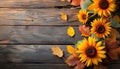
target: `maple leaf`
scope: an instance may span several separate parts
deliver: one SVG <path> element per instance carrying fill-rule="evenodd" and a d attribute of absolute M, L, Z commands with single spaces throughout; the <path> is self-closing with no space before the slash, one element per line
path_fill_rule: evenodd
<path fill-rule="evenodd" d="M 90 28 L 84 25 L 80 25 L 79 27 L 79 31 L 80 31 L 82 36 L 87 36 L 85 37 L 90 36 Z"/>
<path fill-rule="evenodd" d="M 66 59 L 65 63 L 66 61 L 66 64 L 70 65 L 68 66 L 73 66 L 77 65 L 78 61 L 79 63 L 79 58 L 72 55 L 71 55 Z"/>
<path fill-rule="evenodd" d="M 67 47 L 66 45 L 68 53 L 77 57 L 76 48 L 72 47 L 74 46 L 69 45 Z"/>
<path fill-rule="evenodd" d="M 75 35 L 75 31 L 73 27 L 71 26 L 69 26 L 67 30 L 67 34 L 71 37 L 73 37 Z"/>
<path fill-rule="evenodd" d="M 53 55 L 55 55 L 59 57 L 63 57 L 63 52 L 61 48 L 57 46 L 56 47 L 52 47 L 51 49 L 53 53 Z"/>
<path fill-rule="evenodd" d="M 67 21 L 68 19 L 68 17 L 66 13 L 63 12 L 59 13 L 61 14 L 61 18 L 62 20 Z"/>

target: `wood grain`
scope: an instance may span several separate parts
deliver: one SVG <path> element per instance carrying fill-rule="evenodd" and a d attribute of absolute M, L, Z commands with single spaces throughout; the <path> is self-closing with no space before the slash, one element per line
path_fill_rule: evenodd
<path fill-rule="evenodd" d="M 52 10 L 52 8 L 46 9 L 7 9 L 3 8 L 5 9 L 0 9 L 0 25 L 79 25 L 80 23 L 77 18 L 77 14 L 79 10 L 75 9 L 77 10 L 73 9 L 57 9 L 53 8 Z M 67 14 L 68 16 L 68 21 L 65 21 L 61 19 L 61 17 L 60 13 L 63 12 Z"/>
<path fill-rule="evenodd" d="M 33 63 L 48 64 L 62 64 L 66 63 L 64 61 L 65 58 L 66 59 L 69 55 L 66 49 L 66 45 L 0 45 L 0 54 L 4 56 L 0 56 L 0 61 L 4 63 L 8 62 L 17 63 Z M 56 47 L 54 46 L 58 46 L 64 51 L 64 59 L 63 58 L 58 58 L 58 57 L 53 55 L 51 49 L 52 47 Z M 116 61 L 114 61 L 110 64 L 120 64 L 120 59 Z"/>
<path fill-rule="evenodd" d="M 7 8 L 14 7 L 20 8 L 18 7 L 26 8 L 30 7 L 35 8 L 41 8 L 45 7 L 43 8 L 47 7 L 51 7 L 60 6 L 65 6 L 69 4 L 66 2 L 61 2 L 61 0 L 0 0 L 1 4 L 0 2 L 0 7 L 4 8 L 9 7 Z"/>
<path fill-rule="evenodd" d="M 0 66 L 0 68 L 5 69 L 74 69 L 69 67 L 65 64 L 0 64 L 3 66 Z"/>
<path fill-rule="evenodd" d="M 78 27 L 74 26 L 72 27 L 75 29 L 76 33 L 77 34 L 73 37 L 69 37 L 66 32 L 67 32 L 67 30 L 68 26 L 0 26 L 0 30 L 3 30 L 0 32 L 1 33 L 0 36 L 0 38 L 1 41 L 4 40 L 10 41 L 6 44 L 48 44 L 46 45 L 53 44 L 75 44 L 78 40 L 82 39 L 82 38 L 78 29 Z"/>
<path fill-rule="evenodd" d="M 0 68 L 5 69 L 75 69 L 71 67 L 69 67 L 65 64 L 1 64 Z M 120 65 L 118 64 L 110 64 L 108 67 L 108 69 L 120 69 Z M 84 68 L 87 69 L 89 68 Z"/>

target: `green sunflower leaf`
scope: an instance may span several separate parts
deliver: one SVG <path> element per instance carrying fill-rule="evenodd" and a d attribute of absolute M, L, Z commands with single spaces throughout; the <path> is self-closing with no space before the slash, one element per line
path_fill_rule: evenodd
<path fill-rule="evenodd" d="M 111 25 L 111 26 L 116 28 L 120 28 L 120 25 L 118 21 L 117 21 L 113 18 L 110 19 Z"/>
<path fill-rule="evenodd" d="M 87 9 L 88 7 L 92 2 L 91 0 L 85 0 L 81 6 L 81 9 Z"/>

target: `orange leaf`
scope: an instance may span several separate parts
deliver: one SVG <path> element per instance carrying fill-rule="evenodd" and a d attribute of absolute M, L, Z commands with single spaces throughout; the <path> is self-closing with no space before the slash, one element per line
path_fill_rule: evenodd
<path fill-rule="evenodd" d="M 67 49 L 68 53 L 73 55 L 76 56 L 77 56 L 76 50 L 73 46 L 69 45 L 68 44 Z"/>
<path fill-rule="evenodd" d="M 82 36 L 90 36 L 90 31 L 89 27 L 88 27 L 84 25 L 80 25 L 79 27 L 79 31 L 80 31 Z"/>
<path fill-rule="evenodd" d="M 61 14 L 61 18 L 62 20 L 67 21 L 68 19 L 67 13 L 66 15 L 64 12 L 59 13 Z"/>
<path fill-rule="evenodd" d="M 75 31 L 73 27 L 71 26 L 69 26 L 67 30 L 67 34 L 71 37 L 73 37 L 75 35 Z"/>
<path fill-rule="evenodd" d="M 66 0 L 71 3 L 71 5 L 75 6 L 79 6 L 83 1 L 84 0 Z"/>
<path fill-rule="evenodd" d="M 65 62 L 66 62 L 66 64 L 70 65 L 68 66 L 73 66 L 77 65 L 78 61 L 79 63 L 79 58 L 72 55 L 68 57 Z"/>
<path fill-rule="evenodd" d="M 63 57 L 63 52 L 60 47 L 56 46 L 57 47 L 52 47 L 51 49 L 53 53 L 53 55 L 55 55 L 59 57 Z"/>

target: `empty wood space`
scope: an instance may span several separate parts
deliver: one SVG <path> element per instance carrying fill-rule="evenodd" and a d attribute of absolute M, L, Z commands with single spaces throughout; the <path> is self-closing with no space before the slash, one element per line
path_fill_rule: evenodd
<path fill-rule="evenodd" d="M 79 9 L 76 8 L 69 5 L 69 3 L 65 1 L 66 2 L 61 2 L 61 0 L 0 0 L 0 69 L 74 69 L 66 65 L 63 58 L 59 58 L 53 55 L 52 54 L 51 47 L 58 46 L 63 49 L 64 53 L 65 53 L 65 57 L 69 56 L 69 55 L 66 50 L 66 45 L 74 45 L 77 41 L 82 39 L 81 34 L 78 29 L 78 27 L 80 24 L 76 16 L 77 12 L 78 14 Z M 72 38 L 68 36 L 66 32 L 68 27 L 69 26 L 73 26 L 76 32 L 76 35 Z M 120 60 L 116 61 L 114 61 L 109 65 L 109 69 L 119 69 L 120 67 Z M 63 12 L 67 14 L 69 18 L 68 17 L 68 21 L 63 21 L 60 16 L 60 13 Z"/>

